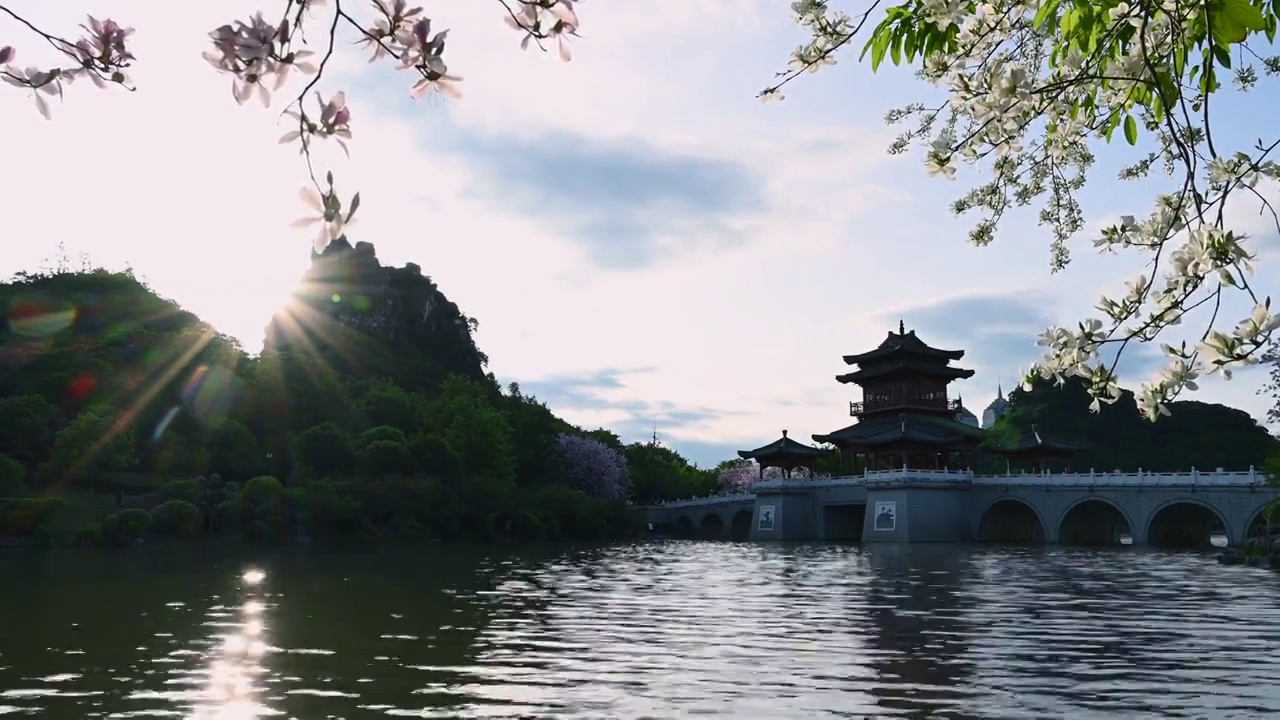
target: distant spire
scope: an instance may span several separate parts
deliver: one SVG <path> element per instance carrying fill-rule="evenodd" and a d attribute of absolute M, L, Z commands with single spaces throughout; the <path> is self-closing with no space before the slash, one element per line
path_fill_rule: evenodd
<path fill-rule="evenodd" d="M 905 328 L 903 320 L 900 317 L 899 330 L 899 334 L 901 335 L 905 335 Z"/>
<path fill-rule="evenodd" d="M 656 426 L 656 420 L 653 425 L 652 444 L 657 446 L 658 442 L 658 436 Z"/>
<path fill-rule="evenodd" d="M 1002 383 L 998 374 L 998 399 L 1004 399 L 1002 388 Z"/>
<path fill-rule="evenodd" d="M 782 432 L 782 436 L 785 440 L 787 438 L 788 432 L 786 429 L 783 429 Z"/>

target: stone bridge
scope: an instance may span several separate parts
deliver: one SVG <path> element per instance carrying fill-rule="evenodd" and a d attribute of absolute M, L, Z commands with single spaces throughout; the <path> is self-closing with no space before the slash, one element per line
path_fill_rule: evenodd
<path fill-rule="evenodd" d="M 849 477 L 757 482 L 751 493 L 676 501 L 645 509 L 654 531 L 682 537 L 747 540 L 833 540 L 923 542 L 957 542 L 980 541 L 1202 546 L 1215 540 L 1237 543 L 1264 527 L 1263 511 L 1280 493 L 1258 472 L 1095 473 L 976 475 L 968 471 L 919 470 L 904 468 Z"/>

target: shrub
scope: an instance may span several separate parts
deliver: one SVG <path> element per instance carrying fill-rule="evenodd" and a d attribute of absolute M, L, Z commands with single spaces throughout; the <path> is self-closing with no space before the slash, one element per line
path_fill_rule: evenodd
<path fill-rule="evenodd" d="M 0 536 L 23 537 L 31 537 L 41 529 L 51 529 L 57 514 L 64 505 L 63 499 L 55 497 L 40 497 L 42 498 L 19 499 L 0 501 Z"/>
<path fill-rule="evenodd" d="M 153 529 L 157 534 L 174 535 L 189 537 L 198 533 L 202 526 L 203 518 L 200 509 L 192 503 L 182 500 L 170 500 L 155 508 L 152 514 Z"/>
<path fill-rule="evenodd" d="M 167 483 L 161 487 L 159 491 L 166 501 L 183 501 L 193 504 L 199 504 L 203 491 L 203 478 L 191 480 L 178 480 Z"/>
<path fill-rule="evenodd" d="M 81 530 L 75 535 L 74 544 L 79 547 L 98 547 L 104 544 L 104 538 L 103 527 L 100 525 L 92 525 Z"/>
<path fill-rule="evenodd" d="M 103 532 L 104 538 L 116 544 L 123 544 L 145 538 L 150 531 L 153 521 L 151 515 L 144 510 L 137 508 L 128 508 L 108 517 L 103 524 Z"/>

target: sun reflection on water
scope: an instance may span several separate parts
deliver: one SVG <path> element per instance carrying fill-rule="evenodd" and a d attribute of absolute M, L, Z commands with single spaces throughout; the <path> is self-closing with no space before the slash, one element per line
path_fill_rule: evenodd
<path fill-rule="evenodd" d="M 263 661 L 270 649 L 265 640 L 266 626 L 264 618 L 267 603 L 260 597 L 266 574 L 261 569 L 251 569 L 241 575 L 242 586 L 237 622 L 228 624 L 231 632 L 214 639 L 221 641 L 209 659 L 206 685 L 187 720 L 254 720 L 260 717 L 280 714 L 263 704 L 258 697 L 262 687 L 256 680 L 267 671 Z"/>

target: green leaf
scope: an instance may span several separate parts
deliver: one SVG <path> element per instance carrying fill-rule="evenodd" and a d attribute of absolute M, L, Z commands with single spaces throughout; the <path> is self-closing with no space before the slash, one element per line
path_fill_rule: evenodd
<path fill-rule="evenodd" d="M 1248 30 L 1258 32 L 1266 29 L 1266 22 L 1261 10 L 1253 5 L 1247 0 L 1223 0 L 1222 7 L 1222 14 L 1234 24 L 1242 26 Z"/>
<path fill-rule="evenodd" d="M 1033 20 L 1033 26 L 1037 29 L 1041 29 L 1044 24 L 1050 19 L 1055 17 L 1060 4 L 1060 0 L 1051 0 L 1042 5 Z"/>
<path fill-rule="evenodd" d="M 876 43 L 872 50 L 871 65 L 874 73 L 877 69 L 882 62 L 888 48 L 888 41 L 887 37 L 881 37 L 876 39 Z"/>
<path fill-rule="evenodd" d="M 1138 137 L 1138 129 L 1136 119 L 1131 115 L 1126 115 L 1124 122 L 1124 133 L 1126 141 L 1132 146 L 1136 144 Z"/>
<path fill-rule="evenodd" d="M 1212 48 L 1213 55 L 1218 64 L 1225 68 L 1230 69 L 1231 67 L 1231 62 L 1230 51 L 1225 47 L 1221 45 L 1215 44 Z"/>

